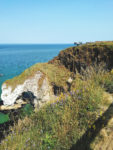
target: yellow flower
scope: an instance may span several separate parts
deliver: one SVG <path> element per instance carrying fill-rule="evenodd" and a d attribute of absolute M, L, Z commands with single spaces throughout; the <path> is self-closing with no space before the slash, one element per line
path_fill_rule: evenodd
<path fill-rule="evenodd" d="M 64 94 L 62 92 L 60 95 L 60 98 L 63 98 L 64 96 Z"/>
<path fill-rule="evenodd" d="M 94 124 L 93 127 L 94 131 L 96 128 Z"/>
<path fill-rule="evenodd" d="M 102 110 L 100 113 L 100 116 L 102 116 Z"/>
<path fill-rule="evenodd" d="M 91 125 L 89 125 L 89 128 L 91 128 Z"/>
<path fill-rule="evenodd" d="M 111 71 L 111 74 L 113 74 L 113 68 Z"/>

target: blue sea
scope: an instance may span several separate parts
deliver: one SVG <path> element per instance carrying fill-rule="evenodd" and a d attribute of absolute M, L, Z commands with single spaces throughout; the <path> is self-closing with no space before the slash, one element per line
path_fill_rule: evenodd
<path fill-rule="evenodd" d="M 26 69 L 36 63 L 41 62 L 46 62 L 53 58 L 53 57 L 57 56 L 60 51 L 69 47 L 74 46 L 73 44 L 0 44 L 0 74 L 4 75 L 2 76 L 0 76 L 0 96 L 1 94 L 1 86 L 4 81 L 8 79 L 10 79 L 18 75 L 24 71 Z"/>

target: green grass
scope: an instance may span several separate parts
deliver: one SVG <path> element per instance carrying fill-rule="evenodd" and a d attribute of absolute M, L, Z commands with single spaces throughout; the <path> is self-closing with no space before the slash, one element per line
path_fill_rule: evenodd
<path fill-rule="evenodd" d="M 92 70 L 93 73 L 86 71 L 88 76 L 87 79 L 85 75 L 77 74 L 75 79 L 72 84 L 71 91 L 71 92 L 64 94 L 63 93 L 55 100 L 51 101 L 40 109 L 37 113 L 33 113 L 28 117 L 24 119 L 19 121 L 12 130 L 12 133 L 11 133 L 7 136 L 5 140 L 3 140 L 0 146 L 0 149 L 4 150 L 8 148 L 8 149 L 19 150 L 23 149 L 28 150 L 32 150 L 30 149 L 37 150 L 59 150 L 63 149 L 64 150 L 68 150 L 71 146 L 77 142 L 77 141 L 94 122 L 98 117 L 98 112 L 100 112 L 100 107 L 104 101 L 103 96 L 105 89 L 102 83 L 100 85 L 100 79 L 101 79 L 107 74 L 108 78 L 111 73 L 108 73 L 105 71 L 99 71 L 95 73 L 96 69 Z M 102 70 L 100 67 L 98 69 Z M 97 80 L 97 82 L 94 81 Z"/>
<path fill-rule="evenodd" d="M 103 84 L 103 86 L 107 92 L 112 93 L 113 93 L 113 69 L 110 73 L 106 73 L 103 77 L 104 78 L 101 78 L 100 83 L 102 86 Z"/>
<path fill-rule="evenodd" d="M 8 114 L 6 114 L 0 113 L 0 124 L 4 123 L 8 121 L 9 121 L 9 117 Z"/>
<path fill-rule="evenodd" d="M 5 82 L 7 86 L 11 86 L 13 91 L 15 89 L 17 85 L 23 84 L 25 80 L 32 78 L 36 73 L 37 71 L 41 71 L 44 75 L 42 77 L 42 81 L 43 79 L 45 76 L 45 74 L 48 79 L 51 85 L 53 83 L 59 87 L 64 87 L 65 89 L 67 85 L 66 83 L 66 79 L 67 81 L 70 76 L 71 76 L 71 72 L 68 71 L 70 70 L 68 70 L 63 66 L 56 65 L 52 64 L 44 63 L 38 63 L 27 69 L 21 74 L 20 75 L 15 77 L 12 79 L 5 81 Z M 40 80 L 40 84 L 42 83 Z"/>

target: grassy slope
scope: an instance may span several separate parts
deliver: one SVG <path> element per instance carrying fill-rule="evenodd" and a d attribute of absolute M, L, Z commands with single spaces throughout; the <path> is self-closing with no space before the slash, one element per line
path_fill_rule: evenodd
<path fill-rule="evenodd" d="M 23 84 L 25 80 L 30 78 L 34 76 L 37 71 L 41 71 L 44 75 L 45 76 L 47 77 L 51 85 L 53 82 L 56 85 L 60 87 L 64 87 L 65 89 L 66 85 L 67 87 L 66 82 L 71 75 L 71 72 L 64 67 L 65 66 L 60 66 L 52 64 L 44 63 L 38 63 L 27 69 L 21 74 L 19 76 L 15 77 L 12 79 L 5 81 L 5 82 L 7 86 L 11 86 L 13 90 L 17 85 L 22 84 Z"/>
<path fill-rule="evenodd" d="M 21 149 L 32 150 L 30 149 L 39 150 L 58 150 L 63 149 L 68 150 L 72 145 L 76 143 L 79 138 L 82 137 L 87 129 L 92 127 L 93 128 L 93 132 L 95 131 L 95 127 L 93 124 L 97 118 L 101 116 L 105 110 L 103 110 L 103 106 L 107 108 L 110 104 L 110 102 L 108 102 L 108 96 L 106 97 L 104 93 L 105 93 L 105 89 L 103 87 L 108 81 L 109 80 L 113 85 L 113 78 L 111 78 L 112 74 L 113 73 L 108 73 L 104 72 L 100 73 L 101 72 L 97 73 L 93 73 L 91 77 L 89 78 L 85 78 L 79 74 L 76 75 L 76 79 L 77 80 L 73 81 L 73 85 L 70 93 L 66 94 L 68 95 L 61 94 L 59 98 L 53 102 L 50 102 L 36 113 L 33 114 L 27 118 L 23 119 L 25 120 L 20 120 L 17 125 L 13 128 L 12 127 L 12 131 L 1 144 L 0 149 L 6 150 L 4 149 L 6 148 L 16 150 L 16 149 L 21 150 Z M 81 150 L 85 150 L 84 149 L 87 145 L 84 144 Z M 103 76 L 104 78 L 104 82 L 100 82 L 101 80 L 103 81 Z M 96 78 L 97 82 L 94 82 Z"/>

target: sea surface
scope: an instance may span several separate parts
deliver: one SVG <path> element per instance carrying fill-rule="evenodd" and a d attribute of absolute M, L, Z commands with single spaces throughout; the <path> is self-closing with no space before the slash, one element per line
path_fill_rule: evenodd
<path fill-rule="evenodd" d="M 53 58 L 53 57 L 57 56 L 60 51 L 64 49 L 75 45 L 73 44 L 0 44 L 0 96 L 1 94 L 1 86 L 2 84 L 5 80 L 10 79 L 18 75 L 24 71 L 26 69 L 36 63 L 41 62 L 46 62 Z"/>

